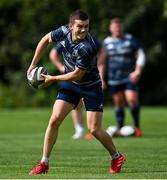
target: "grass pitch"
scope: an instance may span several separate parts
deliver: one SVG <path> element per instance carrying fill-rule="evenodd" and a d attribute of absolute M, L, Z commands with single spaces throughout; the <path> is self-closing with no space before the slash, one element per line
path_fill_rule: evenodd
<path fill-rule="evenodd" d="M 122 178 L 129 179 L 162 179 L 167 178 L 167 108 L 153 108 L 143 107 L 141 113 L 143 136 L 140 138 L 131 137 L 127 138 L 113 138 L 114 142 L 118 149 L 126 155 L 127 159 L 120 174 L 110 175 L 109 172 L 109 157 L 108 153 L 96 139 L 90 140 L 80 139 L 82 140 L 72 140 L 71 136 L 72 136 L 74 130 L 72 121 L 70 116 L 67 117 L 61 127 L 57 143 L 54 147 L 50 160 L 50 169 L 49 173 L 45 175 L 29 176 L 28 173 L 41 158 L 44 133 L 46 128 L 51 111 L 51 109 L 31 109 L 9 110 L 0 109 L 0 179 L 71 179 L 124 179 Z M 115 123 L 113 108 L 106 107 L 104 111 L 103 125 L 105 129 L 110 125 L 114 125 Z M 127 116 L 126 121 L 128 125 L 132 124 L 131 118 L 127 110 Z"/>

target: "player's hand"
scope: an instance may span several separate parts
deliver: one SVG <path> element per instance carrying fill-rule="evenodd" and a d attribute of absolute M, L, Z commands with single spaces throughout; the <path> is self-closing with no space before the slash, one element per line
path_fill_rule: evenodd
<path fill-rule="evenodd" d="M 45 87 L 46 87 L 50 85 L 54 82 L 54 80 L 53 76 L 49 75 L 41 74 L 41 75 L 44 79 L 44 83 L 40 86 Z"/>
<path fill-rule="evenodd" d="M 133 71 L 135 72 L 132 72 L 129 76 L 130 81 L 133 83 L 138 83 L 140 79 L 141 73 L 137 71 Z"/>

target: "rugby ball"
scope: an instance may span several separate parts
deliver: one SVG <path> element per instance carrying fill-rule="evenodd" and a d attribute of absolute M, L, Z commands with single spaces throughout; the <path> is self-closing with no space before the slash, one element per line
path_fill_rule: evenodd
<path fill-rule="evenodd" d="M 116 127 L 118 126 L 109 126 L 106 130 L 106 131 L 111 137 L 114 136 L 114 135 L 118 128 Z"/>
<path fill-rule="evenodd" d="M 134 135 L 135 130 L 134 129 L 132 126 L 124 126 L 119 130 L 121 131 L 119 131 L 121 136 L 126 136 L 124 137 Z"/>
<path fill-rule="evenodd" d="M 36 67 L 29 73 L 31 74 L 27 75 L 27 79 L 30 86 L 34 88 L 38 88 L 41 87 L 41 86 L 44 82 L 44 78 L 40 75 L 43 74 L 48 74 L 47 70 L 43 67 Z"/>

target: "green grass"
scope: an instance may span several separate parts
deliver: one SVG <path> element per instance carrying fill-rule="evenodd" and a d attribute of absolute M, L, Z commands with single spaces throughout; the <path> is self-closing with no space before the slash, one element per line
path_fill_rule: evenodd
<path fill-rule="evenodd" d="M 167 177 L 167 108 L 150 108 L 146 107 L 142 109 L 141 117 L 142 121 L 141 121 L 143 133 L 143 137 L 139 138 L 130 137 L 128 138 L 113 138 L 115 144 L 120 151 L 126 154 L 127 160 L 120 174 L 110 175 L 108 170 L 109 168 L 109 157 L 108 153 L 97 140 L 72 140 L 71 137 L 73 133 L 73 126 L 71 116 L 68 116 L 65 120 L 60 129 L 60 133 L 56 144 L 53 149 L 50 161 L 50 170 L 48 174 L 39 176 L 29 176 L 28 173 L 41 158 L 44 132 L 47 126 L 48 119 L 52 109 L 31 109 L 9 110 L 0 109 L 0 179 L 41 179 L 64 179 L 72 178 L 71 179 L 113 179 L 138 179 L 143 178 L 148 179 L 161 179 Z M 105 108 L 103 123 L 104 128 L 106 128 L 110 125 L 115 123 L 113 112 L 113 108 Z M 127 110 L 127 125 L 132 123 L 130 115 Z"/>

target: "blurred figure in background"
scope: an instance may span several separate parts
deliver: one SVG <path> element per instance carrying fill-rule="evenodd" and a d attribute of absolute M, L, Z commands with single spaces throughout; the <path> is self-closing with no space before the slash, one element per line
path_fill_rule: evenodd
<path fill-rule="evenodd" d="M 83 121 L 83 116 L 82 109 L 83 103 L 81 99 L 77 107 L 73 110 L 72 111 L 72 117 L 74 125 L 75 131 L 75 132 L 72 137 L 74 139 L 79 139 L 83 137 L 84 132 Z M 63 74 L 65 69 L 64 68 L 64 64 L 62 63 L 61 56 L 62 46 L 59 42 L 59 44 L 56 44 L 56 47 L 51 49 L 49 56 L 51 61 L 52 61 L 52 62 L 60 72 L 61 73 Z"/>
<path fill-rule="evenodd" d="M 119 130 L 125 125 L 124 118 L 125 118 L 124 111 L 126 101 L 130 109 L 134 124 L 135 136 L 138 137 L 142 135 L 142 132 L 140 126 L 140 110 L 138 90 L 138 84 L 143 68 L 145 64 L 145 54 L 139 42 L 130 34 L 124 34 L 123 26 L 122 22 L 119 18 L 115 18 L 110 21 L 109 28 L 111 35 L 105 38 L 103 42 L 103 46 L 104 48 L 99 58 L 99 68 L 102 80 L 103 89 L 107 88 L 106 87 L 105 77 L 107 71 L 108 85 L 115 104 L 115 114 L 118 126 L 116 133 L 116 135 L 120 135 Z"/>

